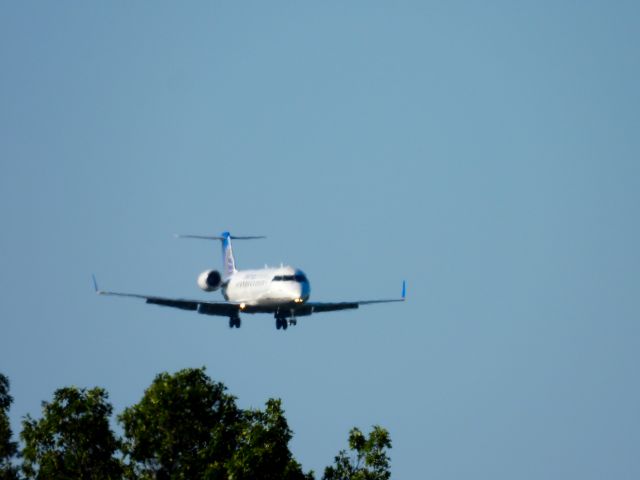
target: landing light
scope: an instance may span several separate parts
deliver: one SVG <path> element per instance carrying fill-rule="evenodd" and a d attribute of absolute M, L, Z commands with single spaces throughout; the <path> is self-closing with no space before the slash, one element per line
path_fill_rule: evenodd
<path fill-rule="evenodd" d="M 246 306 L 246 304 L 245 303 L 241 303 L 239 306 L 240 310 L 244 310 Z"/>
<path fill-rule="evenodd" d="M 302 303 L 303 301 L 303 299 L 301 298 L 298 298 L 294 299 L 294 302 L 297 303 Z"/>

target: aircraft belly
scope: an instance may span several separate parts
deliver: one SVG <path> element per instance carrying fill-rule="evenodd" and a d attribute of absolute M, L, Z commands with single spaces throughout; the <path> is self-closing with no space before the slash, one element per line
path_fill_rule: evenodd
<path fill-rule="evenodd" d="M 264 297 L 266 293 L 264 288 L 257 289 L 241 288 L 236 289 L 231 289 L 227 290 L 227 300 L 234 303 L 245 303 L 248 305 L 260 305 L 264 303 Z"/>
<path fill-rule="evenodd" d="M 246 292 L 242 291 L 238 292 L 231 291 L 227 291 L 228 301 L 235 303 L 245 303 L 246 305 L 259 306 L 276 306 L 291 303 L 293 300 L 290 295 L 274 295 L 274 293 L 269 291 L 263 292 Z"/>

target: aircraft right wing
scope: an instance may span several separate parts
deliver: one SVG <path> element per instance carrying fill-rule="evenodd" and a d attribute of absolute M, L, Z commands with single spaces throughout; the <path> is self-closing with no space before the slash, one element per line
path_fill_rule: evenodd
<path fill-rule="evenodd" d="M 208 302 L 199 300 L 179 299 L 128 293 L 115 292 L 100 290 L 94 276 L 93 278 L 96 294 L 103 295 L 136 298 L 144 299 L 145 303 L 176 308 L 183 310 L 196 311 L 203 314 L 230 317 L 237 316 L 241 306 L 237 304 L 225 302 Z"/>

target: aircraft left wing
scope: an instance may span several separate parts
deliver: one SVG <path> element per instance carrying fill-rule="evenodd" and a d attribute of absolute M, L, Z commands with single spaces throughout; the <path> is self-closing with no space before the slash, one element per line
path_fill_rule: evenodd
<path fill-rule="evenodd" d="M 397 302 L 403 302 L 406 298 L 406 282 L 403 281 L 401 298 L 392 299 L 368 300 L 345 302 L 306 302 L 292 308 L 296 315 L 302 316 L 316 313 L 336 311 L 350 309 L 357 309 L 361 305 L 362 305 Z"/>
<path fill-rule="evenodd" d="M 405 300 L 403 297 L 398 299 L 373 300 L 346 302 L 307 302 L 297 307 L 294 306 L 293 309 L 297 315 L 301 316 L 304 315 L 310 315 L 313 313 L 329 312 L 350 309 L 357 309 L 361 305 L 373 304 L 380 303 L 401 302 Z"/>

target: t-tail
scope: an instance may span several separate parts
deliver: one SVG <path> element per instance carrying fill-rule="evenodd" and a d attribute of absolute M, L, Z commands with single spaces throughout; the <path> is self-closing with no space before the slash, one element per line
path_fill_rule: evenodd
<path fill-rule="evenodd" d="M 236 272 L 235 259 L 233 253 L 231 237 L 230 233 L 225 231 L 221 234 L 222 240 L 222 249 L 223 271 L 223 277 L 225 280 L 232 276 Z"/>
<path fill-rule="evenodd" d="M 261 236 L 236 236 L 232 235 L 227 230 L 219 236 L 182 235 L 175 235 L 179 238 L 190 238 L 212 240 L 220 240 L 222 247 L 223 279 L 225 280 L 232 276 L 237 270 L 234 255 L 233 253 L 232 240 L 238 240 L 261 239 L 267 237 Z"/>

